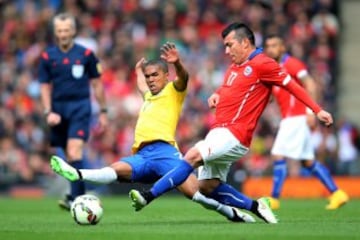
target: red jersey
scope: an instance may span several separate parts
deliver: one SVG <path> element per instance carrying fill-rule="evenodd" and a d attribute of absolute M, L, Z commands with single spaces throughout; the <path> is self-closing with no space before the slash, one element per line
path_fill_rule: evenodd
<path fill-rule="evenodd" d="M 230 65 L 224 77 L 223 85 L 217 91 L 220 97 L 218 105 L 216 106 L 215 123 L 213 127 L 227 127 L 241 143 L 246 146 L 250 145 L 253 133 L 259 118 L 268 103 L 272 89 L 272 85 L 282 85 L 298 97 L 302 99 L 315 113 L 322 109 L 308 97 L 303 89 L 296 84 L 293 84 L 289 75 L 281 69 L 280 65 L 273 59 L 264 55 L 260 49 L 256 49 L 250 56 L 247 61 L 239 65 L 235 64 Z"/>
<path fill-rule="evenodd" d="M 306 106 L 287 91 L 286 90 L 276 86 L 274 86 L 272 92 L 279 106 L 282 117 L 283 118 L 291 117 L 295 116 L 304 115 L 306 114 Z M 299 60 L 287 54 L 285 54 L 281 60 L 280 66 L 282 67 L 284 71 L 288 72 L 291 77 L 299 84 L 302 86 L 301 78 L 308 74 L 305 64 Z"/>

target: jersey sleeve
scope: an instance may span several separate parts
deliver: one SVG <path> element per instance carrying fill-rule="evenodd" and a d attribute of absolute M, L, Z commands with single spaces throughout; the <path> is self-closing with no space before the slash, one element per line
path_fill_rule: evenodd
<path fill-rule="evenodd" d="M 97 58 L 91 50 L 87 49 L 85 52 L 85 56 L 86 55 L 88 59 L 87 68 L 88 74 L 90 79 L 96 78 L 100 77 L 101 73 L 101 67 L 98 59 Z"/>
<path fill-rule="evenodd" d="M 43 52 L 40 57 L 40 61 L 38 71 L 38 78 L 40 83 L 50 83 L 51 79 L 50 74 L 50 68 L 49 57 L 47 52 Z"/>
<path fill-rule="evenodd" d="M 183 91 L 178 91 L 175 86 L 174 81 L 171 81 L 170 84 L 172 85 L 171 90 L 173 96 L 174 94 L 176 101 L 178 101 L 181 105 L 184 100 L 187 93 L 187 88 Z"/>
<path fill-rule="evenodd" d="M 297 98 L 297 99 L 303 103 L 308 107 L 316 114 L 322 110 L 322 109 L 317 103 L 312 100 L 303 87 L 299 85 L 296 81 L 290 81 L 288 84 L 284 85 L 284 88 Z"/>
<path fill-rule="evenodd" d="M 259 79 L 263 82 L 274 85 L 279 85 L 279 86 L 288 84 L 290 82 L 291 78 L 289 74 L 282 70 L 279 64 L 275 61 L 269 61 L 271 60 L 264 62 L 257 67 L 258 75 Z"/>
<path fill-rule="evenodd" d="M 293 77 L 300 80 L 306 76 L 307 74 L 308 76 L 308 71 L 304 63 L 301 61 L 297 59 L 292 57 L 285 63 L 285 67 L 289 74 Z"/>

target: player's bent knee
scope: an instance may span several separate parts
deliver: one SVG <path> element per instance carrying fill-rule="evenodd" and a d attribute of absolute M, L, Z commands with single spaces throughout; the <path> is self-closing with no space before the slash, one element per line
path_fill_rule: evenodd
<path fill-rule="evenodd" d="M 303 160 L 302 159 L 301 164 L 303 167 L 308 168 L 312 167 L 312 166 L 314 162 L 313 160 Z"/>
<path fill-rule="evenodd" d="M 200 180 L 199 183 L 199 191 L 203 194 L 207 196 L 209 196 L 219 185 L 221 183 L 219 179 L 209 179 L 205 180 Z"/>
<path fill-rule="evenodd" d="M 128 181 L 132 180 L 132 169 L 131 165 L 125 162 L 120 161 L 118 162 L 113 163 L 110 167 L 114 169 L 116 173 L 119 180 L 128 180 Z"/>
<path fill-rule="evenodd" d="M 202 159 L 201 155 L 199 151 L 196 147 L 192 147 L 185 155 L 184 158 L 188 163 L 194 167 L 198 167 L 198 166 L 202 165 Z"/>

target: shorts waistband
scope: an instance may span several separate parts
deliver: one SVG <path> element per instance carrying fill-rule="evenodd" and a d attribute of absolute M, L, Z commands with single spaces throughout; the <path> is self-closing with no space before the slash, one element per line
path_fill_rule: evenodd
<path fill-rule="evenodd" d="M 138 152 L 142 150 L 146 147 L 150 145 L 162 144 L 166 144 L 171 145 L 171 144 L 165 141 L 161 140 L 153 140 L 155 141 L 145 142 L 141 143 L 138 149 Z"/>

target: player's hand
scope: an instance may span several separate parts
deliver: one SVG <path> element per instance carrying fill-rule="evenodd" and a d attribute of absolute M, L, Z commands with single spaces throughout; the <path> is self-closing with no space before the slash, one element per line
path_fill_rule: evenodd
<path fill-rule="evenodd" d="M 318 112 L 316 116 L 317 116 L 317 118 L 327 126 L 329 126 L 333 124 L 333 119 L 331 114 L 324 110 L 322 110 Z"/>
<path fill-rule="evenodd" d="M 139 74 L 143 74 L 142 70 L 142 66 L 146 61 L 146 60 L 144 57 L 142 58 L 136 63 L 135 67 L 135 71 L 137 75 Z"/>
<path fill-rule="evenodd" d="M 61 121 L 61 116 L 58 114 L 54 112 L 51 112 L 47 115 L 46 120 L 46 121 L 49 126 L 54 126 L 58 125 Z"/>
<path fill-rule="evenodd" d="M 216 108 L 217 104 L 218 104 L 220 99 L 220 95 L 216 93 L 212 94 L 208 99 L 208 104 L 210 108 Z"/>
<path fill-rule="evenodd" d="M 160 57 L 166 61 L 166 62 L 170 63 L 174 63 L 178 61 L 179 61 L 179 53 L 177 49 L 176 48 L 175 44 L 170 42 L 166 42 L 161 48 L 160 47 L 161 53 Z"/>

